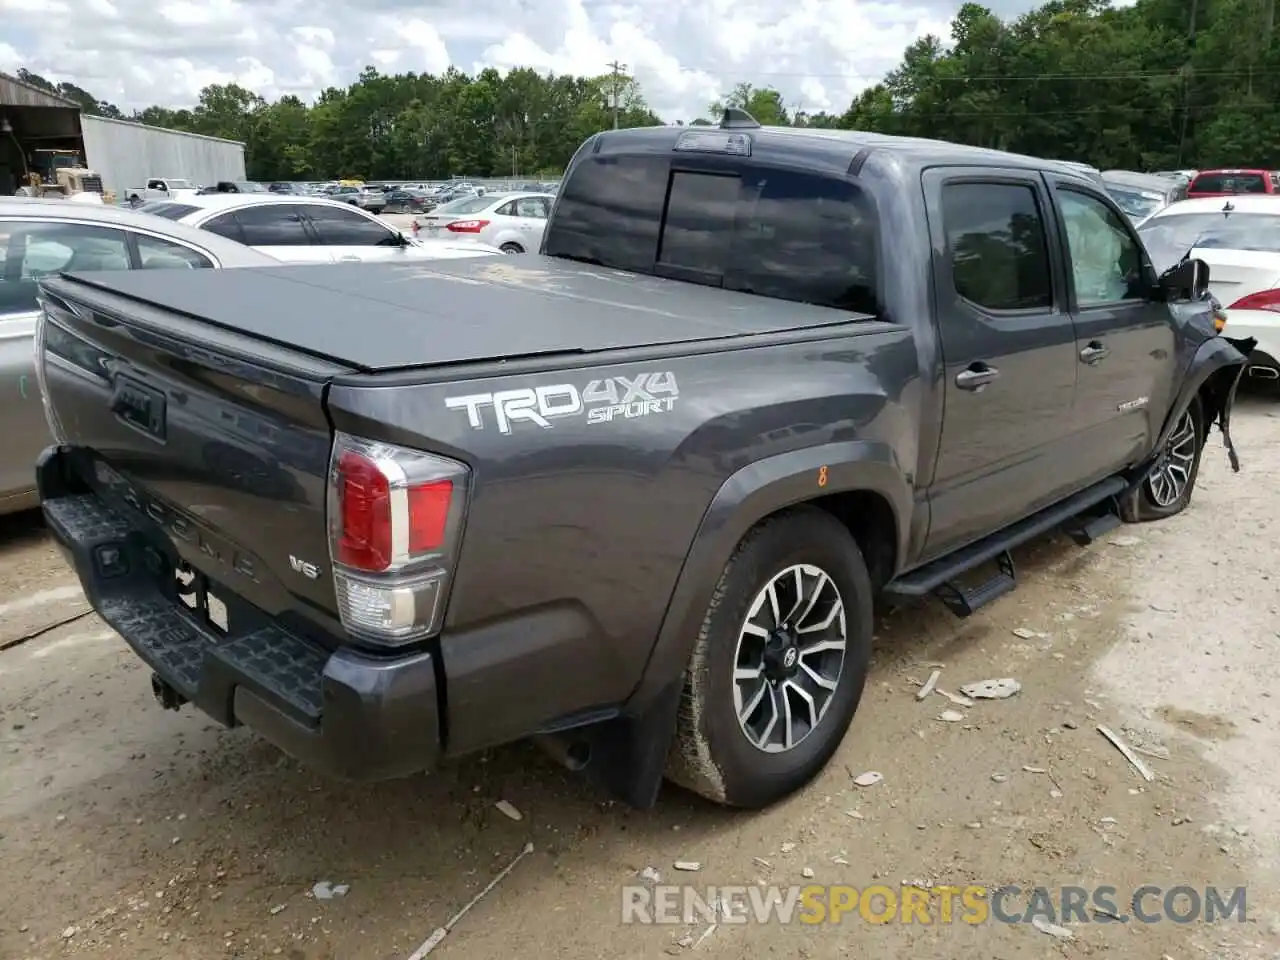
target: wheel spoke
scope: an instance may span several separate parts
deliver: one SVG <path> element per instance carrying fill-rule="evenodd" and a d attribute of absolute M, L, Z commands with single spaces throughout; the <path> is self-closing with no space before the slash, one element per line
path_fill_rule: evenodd
<path fill-rule="evenodd" d="M 766 589 L 775 627 L 781 626 L 782 622 L 776 586 L 776 581 L 771 581 Z"/>
<path fill-rule="evenodd" d="M 807 707 L 809 716 L 809 730 L 817 726 L 819 715 L 818 706 L 813 696 L 797 683 L 793 680 L 789 680 L 783 685 L 789 693 L 794 693 L 804 701 Z"/>
<path fill-rule="evenodd" d="M 766 685 L 771 691 L 775 691 L 775 695 L 769 697 L 770 709 L 770 717 L 768 721 L 755 744 L 759 748 L 763 749 L 767 748 L 772 736 L 774 730 L 780 718 L 775 688 L 770 687 L 767 683 Z"/>
<path fill-rule="evenodd" d="M 803 574 L 803 568 L 797 565 L 794 569 L 794 579 L 795 601 L 787 615 L 786 622 L 794 623 L 798 621 L 797 614 L 805 600 L 805 596 Z"/>
<path fill-rule="evenodd" d="M 823 689 L 829 691 L 834 691 L 837 685 L 837 681 L 825 677 L 818 673 L 803 660 L 799 660 L 799 668 L 807 675 L 814 684 Z"/>
<path fill-rule="evenodd" d="M 799 648 L 799 659 L 802 663 L 805 657 L 814 654 L 835 650 L 844 651 L 846 647 L 846 643 L 844 639 L 827 639 L 823 640 L 819 640 Z"/>
<path fill-rule="evenodd" d="M 735 669 L 734 680 L 738 682 L 754 680 L 762 677 L 764 670 L 764 665 L 762 663 L 754 667 L 746 667 L 740 666 Z"/>
<path fill-rule="evenodd" d="M 807 626 L 802 627 L 796 626 L 796 633 L 806 634 L 825 630 L 829 628 L 835 620 L 843 611 L 842 600 L 837 596 L 826 616 L 821 622 Z"/>
<path fill-rule="evenodd" d="M 746 724 L 754 714 L 757 708 L 767 693 L 772 689 L 771 684 L 767 681 L 763 679 L 749 701 L 739 709 L 738 717 L 741 723 Z"/>
<path fill-rule="evenodd" d="M 790 698 L 787 694 L 787 684 L 775 688 L 774 697 L 775 703 L 781 700 L 781 710 L 784 729 L 783 750 L 789 750 L 795 745 L 794 730 Z"/>
<path fill-rule="evenodd" d="M 817 580 L 806 602 L 803 611 L 791 622 L 798 630 L 813 610 L 816 604 L 829 582 L 827 575 L 819 571 Z"/>
<path fill-rule="evenodd" d="M 747 635 L 767 640 L 770 632 L 766 629 L 748 621 L 744 624 L 742 632 Z"/>

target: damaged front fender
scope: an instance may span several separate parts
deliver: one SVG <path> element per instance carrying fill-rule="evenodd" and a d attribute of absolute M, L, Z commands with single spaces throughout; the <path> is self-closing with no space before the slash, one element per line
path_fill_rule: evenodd
<path fill-rule="evenodd" d="M 1201 344 L 1188 368 L 1176 398 L 1169 410 L 1149 460 L 1137 473 L 1136 482 L 1140 483 L 1157 460 L 1177 422 L 1196 398 L 1200 400 L 1207 440 L 1208 434 L 1216 424 L 1219 430 L 1233 471 L 1240 472 L 1239 459 L 1230 436 L 1230 418 L 1237 390 L 1256 342 L 1255 338 L 1237 339 L 1215 335 Z"/>

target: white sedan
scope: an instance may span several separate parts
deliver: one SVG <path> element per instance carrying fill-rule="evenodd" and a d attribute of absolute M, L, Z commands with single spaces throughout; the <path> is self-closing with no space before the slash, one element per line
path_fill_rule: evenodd
<path fill-rule="evenodd" d="M 1227 315 L 1225 334 L 1237 338 L 1255 337 L 1257 341 L 1246 375 L 1255 380 L 1280 381 L 1280 196 L 1260 195 L 1200 198 L 1182 201 L 1161 209 L 1140 224 L 1138 230 L 1158 271 L 1165 269 L 1188 255 L 1201 259 L 1210 266 L 1210 292 L 1225 306 Z"/>
<path fill-rule="evenodd" d="M 505 253 L 513 254 L 538 251 L 554 199 L 554 195 L 543 193 L 487 193 L 482 195 L 466 197 L 444 204 L 418 217 L 423 236 L 430 239 L 441 238 L 468 239 L 496 247 Z"/>
<path fill-rule="evenodd" d="M 500 254 L 498 248 L 469 242 L 420 242 L 408 238 L 381 219 L 357 207 L 324 198 L 274 194 L 227 193 L 188 197 L 176 202 L 163 201 L 144 204 L 139 210 L 226 237 L 290 263 L 373 262 L 472 258 Z"/>

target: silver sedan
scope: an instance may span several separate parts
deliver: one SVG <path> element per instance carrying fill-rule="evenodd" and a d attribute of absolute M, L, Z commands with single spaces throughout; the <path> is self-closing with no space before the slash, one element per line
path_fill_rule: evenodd
<path fill-rule="evenodd" d="M 32 337 L 37 316 L 37 284 L 41 277 L 62 272 L 143 269 L 190 269 L 277 265 L 281 261 L 229 239 L 161 218 L 116 207 L 74 204 L 64 200 L 0 198 L 0 436 L 5 440 L 0 455 L 0 515 L 35 506 L 34 463 L 40 452 L 51 440 L 35 378 Z"/>

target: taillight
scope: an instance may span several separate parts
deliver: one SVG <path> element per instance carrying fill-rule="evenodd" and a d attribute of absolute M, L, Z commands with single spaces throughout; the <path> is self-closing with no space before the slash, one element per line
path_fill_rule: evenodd
<path fill-rule="evenodd" d="M 439 631 L 466 505 L 470 473 L 463 463 L 394 445 L 368 441 L 340 433 L 335 438 L 329 477 L 328 512 L 331 554 L 339 612 L 344 627 L 353 635 L 377 643 L 395 645 L 421 640 Z"/>
<path fill-rule="evenodd" d="M 477 219 L 455 221 L 446 225 L 446 229 L 452 232 L 461 233 L 479 233 L 489 224 L 489 220 Z"/>
<path fill-rule="evenodd" d="M 1256 292 L 1248 295 L 1231 304 L 1227 309 L 1250 310 L 1263 310 L 1280 313 L 1280 287 Z"/>

